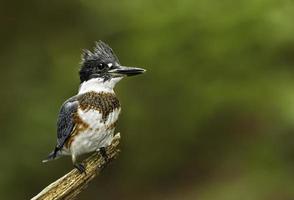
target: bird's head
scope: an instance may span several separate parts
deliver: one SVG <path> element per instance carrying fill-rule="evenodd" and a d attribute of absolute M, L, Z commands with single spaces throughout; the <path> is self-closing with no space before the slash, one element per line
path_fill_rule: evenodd
<path fill-rule="evenodd" d="M 79 72 L 81 84 L 82 82 L 90 80 L 94 78 L 100 78 L 106 81 L 113 79 L 120 79 L 126 76 L 131 76 L 141 74 L 145 72 L 145 69 L 134 67 L 128 67 L 120 65 L 119 61 L 117 57 L 113 51 L 106 43 L 101 41 L 97 42 L 93 52 L 87 50 L 83 50 L 81 68 Z"/>

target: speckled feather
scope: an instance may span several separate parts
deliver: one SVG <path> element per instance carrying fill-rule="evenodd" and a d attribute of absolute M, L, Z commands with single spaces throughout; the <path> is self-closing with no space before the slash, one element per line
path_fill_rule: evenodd
<path fill-rule="evenodd" d="M 76 136 L 85 132 L 91 132 L 99 134 L 99 130 L 92 127 L 99 126 L 101 130 L 105 132 L 114 131 L 115 126 L 120 110 L 120 104 L 114 93 L 104 92 L 93 92 L 93 91 L 77 95 L 69 99 L 62 105 L 58 119 L 57 124 L 57 146 L 55 152 L 60 150 L 66 154 L 69 154 L 69 149 L 74 141 Z M 115 112 L 115 119 L 109 119 L 112 112 Z M 99 148 L 99 145 L 96 147 Z"/>
<path fill-rule="evenodd" d="M 82 110 L 86 110 L 93 109 L 100 111 L 102 115 L 102 120 L 105 122 L 110 112 L 119 107 L 120 107 L 120 105 L 119 101 L 113 93 L 99 92 L 100 93 L 92 92 L 88 92 L 78 97 L 79 105 Z"/>

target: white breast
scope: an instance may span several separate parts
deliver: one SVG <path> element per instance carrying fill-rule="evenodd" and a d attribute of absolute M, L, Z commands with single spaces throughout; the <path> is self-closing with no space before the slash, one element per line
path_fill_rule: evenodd
<path fill-rule="evenodd" d="M 120 113 L 120 108 L 117 108 L 110 113 L 106 121 L 103 120 L 102 115 L 99 111 L 92 109 L 85 111 L 81 110 L 83 109 L 78 109 L 78 114 L 83 121 L 89 125 L 89 128 L 75 136 L 70 149 L 71 153 L 73 153 L 78 156 L 82 154 L 92 152 L 98 150 L 102 147 L 106 147 L 106 146 L 110 145 L 113 138 L 114 129 L 109 127 L 117 121 Z"/>

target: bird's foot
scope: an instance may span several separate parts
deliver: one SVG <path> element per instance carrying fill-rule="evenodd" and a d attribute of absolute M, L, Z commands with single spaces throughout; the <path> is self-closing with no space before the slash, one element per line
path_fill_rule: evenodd
<path fill-rule="evenodd" d="M 106 164 L 109 160 L 106 149 L 105 147 L 101 147 L 99 150 L 99 151 L 105 162 Z"/>
<path fill-rule="evenodd" d="M 74 165 L 74 166 L 81 174 L 84 173 L 86 174 L 86 170 L 85 166 L 81 163 L 77 163 L 75 164 Z"/>

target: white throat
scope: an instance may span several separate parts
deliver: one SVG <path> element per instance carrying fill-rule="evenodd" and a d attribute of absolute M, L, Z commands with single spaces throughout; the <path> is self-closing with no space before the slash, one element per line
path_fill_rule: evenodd
<path fill-rule="evenodd" d="M 118 82 L 123 78 L 121 77 L 117 78 L 112 78 L 109 80 L 104 81 L 104 79 L 102 78 L 93 78 L 87 81 L 85 81 L 82 83 L 81 83 L 78 94 L 81 94 L 89 92 L 105 92 L 114 93 L 114 91 L 113 89 L 117 82 Z"/>

